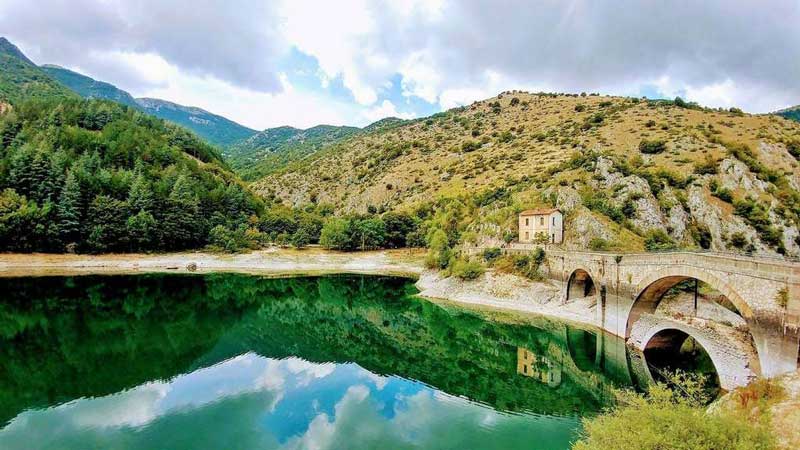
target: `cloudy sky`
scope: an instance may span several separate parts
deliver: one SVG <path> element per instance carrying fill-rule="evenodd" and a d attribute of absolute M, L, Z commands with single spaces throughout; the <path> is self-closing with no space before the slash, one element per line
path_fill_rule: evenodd
<path fill-rule="evenodd" d="M 800 103 L 800 0 L 639 0 L 394 0 L 266 0 L 0 0 L 0 31 L 36 62 L 58 64 L 114 84 L 138 96 L 156 97 L 204 108 L 257 129 L 287 124 L 306 128 L 319 123 L 362 125 L 386 116 L 417 117 L 489 97 L 509 88 L 537 91 L 584 92 L 655 97 L 681 96 L 708 106 L 738 106 L 750 112 L 765 112 Z"/>

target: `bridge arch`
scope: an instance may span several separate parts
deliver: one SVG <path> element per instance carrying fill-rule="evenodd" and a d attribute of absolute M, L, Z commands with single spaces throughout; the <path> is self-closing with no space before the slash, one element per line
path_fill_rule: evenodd
<path fill-rule="evenodd" d="M 595 283 L 595 279 L 589 270 L 582 268 L 574 269 L 567 280 L 565 298 L 567 301 L 574 298 L 580 298 L 597 295 L 597 287 Z"/>
<path fill-rule="evenodd" d="M 661 348 L 670 351 L 678 351 L 683 343 L 690 337 L 705 351 L 714 367 L 719 385 L 722 389 L 729 390 L 746 385 L 759 373 L 758 367 L 757 356 L 751 354 L 745 345 L 738 344 L 731 347 L 729 341 L 721 341 L 719 336 L 712 330 L 701 329 L 676 321 L 669 320 L 650 324 L 637 324 L 635 345 L 644 364 L 643 370 L 650 383 L 654 380 L 652 362 L 648 360 L 648 351 L 654 348 Z"/>
<path fill-rule="evenodd" d="M 662 269 L 649 274 L 639 282 L 635 290 L 636 296 L 628 314 L 626 329 L 626 338 L 630 337 L 633 326 L 644 314 L 655 312 L 663 297 L 671 288 L 686 280 L 695 279 L 704 282 L 724 295 L 736 308 L 739 313 L 750 325 L 754 316 L 752 309 L 742 296 L 737 293 L 730 285 L 709 272 L 692 267 L 675 266 Z"/>

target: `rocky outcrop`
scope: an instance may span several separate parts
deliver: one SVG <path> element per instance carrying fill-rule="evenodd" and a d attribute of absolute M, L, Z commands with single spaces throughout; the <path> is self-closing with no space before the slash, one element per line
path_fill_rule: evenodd
<path fill-rule="evenodd" d="M 568 225 L 565 230 L 565 247 L 572 249 L 587 249 L 592 239 L 597 238 L 609 241 L 614 241 L 616 235 L 605 223 L 593 215 L 587 208 L 580 206 L 574 212 Z"/>
<path fill-rule="evenodd" d="M 721 160 L 719 167 L 719 177 L 721 186 L 728 189 L 733 190 L 740 188 L 750 194 L 756 194 L 765 192 L 767 187 L 767 183 L 756 178 L 744 163 L 732 157 Z"/>

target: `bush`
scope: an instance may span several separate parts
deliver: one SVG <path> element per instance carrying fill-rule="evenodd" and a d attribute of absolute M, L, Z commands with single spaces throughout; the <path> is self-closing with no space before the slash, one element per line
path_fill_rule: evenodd
<path fill-rule="evenodd" d="M 304 228 L 298 228 L 298 230 L 293 234 L 289 240 L 289 243 L 293 246 L 298 249 L 303 248 L 307 246 L 311 243 L 311 236 L 308 231 Z"/>
<path fill-rule="evenodd" d="M 695 383 L 686 383 L 685 378 L 675 391 L 662 384 L 653 385 L 647 395 L 630 392 L 622 393 L 617 407 L 602 415 L 584 420 L 581 439 L 573 446 L 573 450 L 597 450 L 684 449 L 688 450 L 723 449 L 772 449 L 775 445 L 767 420 L 749 420 L 750 413 L 737 409 L 720 408 L 711 413 L 706 411 L 705 398 L 702 394 L 702 387 Z"/>
<path fill-rule="evenodd" d="M 250 249 L 258 248 L 262 237 L 261 233 L 255 229 L 248 229 L 244 225 L 232 230 L 222 225 L 217 225 L 209 231 L 209 246 L 214 249 L 232 253 Z"/>
<path fill-rule="evenodd" d="M 432 234 L 428 244 L 429 250 L 425 262 L 426 267 L 433 269 L 445 269 L 449 266 L 453 253 L 446 233 L 440 229 L 436 229 Z"/>
<path fill-rule="evenodd" d="M 700 175 L 708 174 L 712 175 L 717 173 L 718 169 L 717 167 L 718 163 L 715 159 L 708 155 L 705 160 L 694 165 L 694 173 Z"/>
<path fill-rule="evenodd" d="M 323 226 L 320 237 L 320 244 L 325 248 L 330 249 L 345 250 L 350 248 L 350 237 L 349 230 L 350 224 L 348 220 L 337 218 L 330 218 Z"/>
<path fill-rule="evenodd" d="M 645 139 L 640 142 L 639 147 L 638 146 L 640 152 L 644 154 L 656 154 L 661 153 L 666 150 L 666 143 L 662 140 L 649 140 Z"/>
<path fill-rule="evenodd" d="M 491 263 L 502 255 L 501 249 L 496 247 L 488 248 L 483 251 L 483 258 L 486 262 Z"/>
<path fill-rule="evenodd" d="M 470 152 L 478 150 L 482 147 L 482 144 L 478 141 L 467 141 L 462 144 L 462 151 L 466 152 Z"/>
<path fill-rule="evenodd" d="M 645 240 L 644 244 L 647 251 L 659 251 L 672 250 L 677 248 L 675 241 L 665 232 L 662 230 L 655 229 L 649 231 L 645 236 Z"/>
<path fill-rule="evenodd" d="M 484 267 L 479 262 L 472 260 L 467 260 L 459 258 L 454 260 L 450 266 L 451 275 L 455 276 L 463 280 L 473 280 L 484 274 Z"/>
<path fill-rule="evenodd" d="M 703 249 L 710 249 L 713 239 L 713 238 L 708 227 L 699 223 L 695 223 L 691 225 L 689 230 L 691 234 L 694 241 Z"/>
<path fill-rule="evenodd" d="M 749 241 L 745 235 L 741 232 L 737 232 L 730 235 L 729 240 L 730 245 L 734 247 L 739 249 L 743 249 L 749 245 Z"/>
<path fill-rule="evenodd" d="M 540 280 L 544 278 L 540 271 L 541 265 L 544 261 L 546 256 L 545 251 L 538 247 L 535 251 L 528 255 L 519 255 L 507 256 L 496 260 L 495 267 L 500 271 L 508 273 L 514 273 L 528 278 L 534 280 Z"/>
<path fill-rule="evenodd" d="M 589 245 L 589 249 L 596 251 L 606 251 L 610 249 L 610 244 L 607 240 L 597 237 L 590 239 Z"/>

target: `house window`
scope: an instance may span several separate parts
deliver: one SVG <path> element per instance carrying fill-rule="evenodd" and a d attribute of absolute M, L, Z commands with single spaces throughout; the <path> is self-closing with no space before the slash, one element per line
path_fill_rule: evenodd
<path fill-rule="evenodd" d="M 527 217 L 525 220 L 525 226 L 528 226 L 529 224 L 529 220 Z"/>
<path fill-rule="evenodd" d="M 529 238 L 529 232 L 525 232 L 525 239 L 528 240 Z"/>
<path fill-rule="evenodd" d="M 552 225 L 555 226 L 555 217 L 553 217 L 552 220 Z"/>
<path fill-rule="evenodd" d="M 544 217 L 540 217 L 540 225 L 543 225 L 544 223 Z"/>

